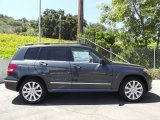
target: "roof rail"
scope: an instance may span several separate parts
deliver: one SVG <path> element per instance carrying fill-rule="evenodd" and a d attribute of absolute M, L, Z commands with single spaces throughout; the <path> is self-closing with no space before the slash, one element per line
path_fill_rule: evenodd
<path fill-rule="evenodd" d="M 26 44 L 25 46 L 30 46 L 35 44 L 32 43 L 28 43 L 30 44 Z"/>
<path fill-rule="evenodd" d="M 56 43 L 31 43 L 24 45 L 26 46 L 39 45 L 48 45 L 61 44 L 80 44 L 76 42 L 66 42 L 58 43 L 60 42 Z M 82 44 L 80 45 L 84 45 L 86 44 Z"/>

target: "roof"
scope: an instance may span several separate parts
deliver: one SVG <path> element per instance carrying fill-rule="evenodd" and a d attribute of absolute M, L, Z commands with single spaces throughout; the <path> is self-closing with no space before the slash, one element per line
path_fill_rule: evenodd
<path fill-rule="evenodd" d="M 62 46 L 60 47 L 67 47 L 65 46 L 70 47 L 90 47 L 85 44 L 79 44 L 75 43 L 77 44 L 73 44 L 67 43 L 68 44 L 64 43 L 44 43 L 42 44 L 28 44 L 24 46 L 21 47 L 28 47 L 26 48 L 33 47 L 43 47 L 56 46 L 60 46 L 58 47 Z"/>

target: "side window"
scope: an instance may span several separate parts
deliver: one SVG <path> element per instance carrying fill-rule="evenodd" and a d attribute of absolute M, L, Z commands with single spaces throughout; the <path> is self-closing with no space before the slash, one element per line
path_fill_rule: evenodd
<path fill-rule="evenodd" d="M 66 61 L 66 48 L 64 47 L 49 47 L 48 50 L 48 60 L 59 61 Z"/>
<path fill-rule="evenodd" d="M 86 63 L 84 62 L 89 63 L 99 63 L 99 59 L 100 59 L 95 53 L 87 49 L 79 48 L 72 48 L 71 51 L 72 51 L 73 61 L 76 62 L 83 62 Z"/>
<path fill-rule="evenodd" d="M 48 59 L 47 56 L 47 47 L 42 47 L 40 51 L 39 58 L 39 60 L 47 60 Z"/>
<path fill-rule="evenodd" d="M 31 60 L 36 60 L 38 53 L 40 48 L 38 47 L 34 47 L 36 48 L 28 48 L 28 49 L 25 55 L 24 59 Z"/>

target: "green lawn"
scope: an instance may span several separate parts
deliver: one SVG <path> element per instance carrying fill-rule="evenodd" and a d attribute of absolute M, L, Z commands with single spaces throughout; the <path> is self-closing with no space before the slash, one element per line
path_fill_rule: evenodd
<path fill-rule="evenodd" d="M 10 58 L 14 55 L 18 48 L 18 47 L 23 46 L 30 43 L 37 43 L 38 39 L 38 37 L 26 36 L 11 34 L 0 34 L 0 58 Z M 62 43 L 67 42 L 62 40 L 56 39 L 42 38 L 41 42 L 46 43 Z"/>

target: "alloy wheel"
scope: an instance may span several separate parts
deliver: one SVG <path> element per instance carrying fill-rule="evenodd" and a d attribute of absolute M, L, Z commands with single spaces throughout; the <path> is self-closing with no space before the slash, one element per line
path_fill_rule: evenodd
<path fill-rule="evenodd" d="M 28 82 L 23 86 L 22 90 L 22 94 L 24 98 L 28 101 L 33 102 L 39 100 L 42 95 L 42 89 L 40 85 L 36 82 Z"/>
<path fill-rule="evenodd" d="M 127 98 L 131 100 L 136 100 L 140 98 L 142 96 L 143 92 L 143 88 L 142 84 L 138 81 L 133 81 L 135 80 L 128 82 L 125 87 L 124 92 Z"/>

